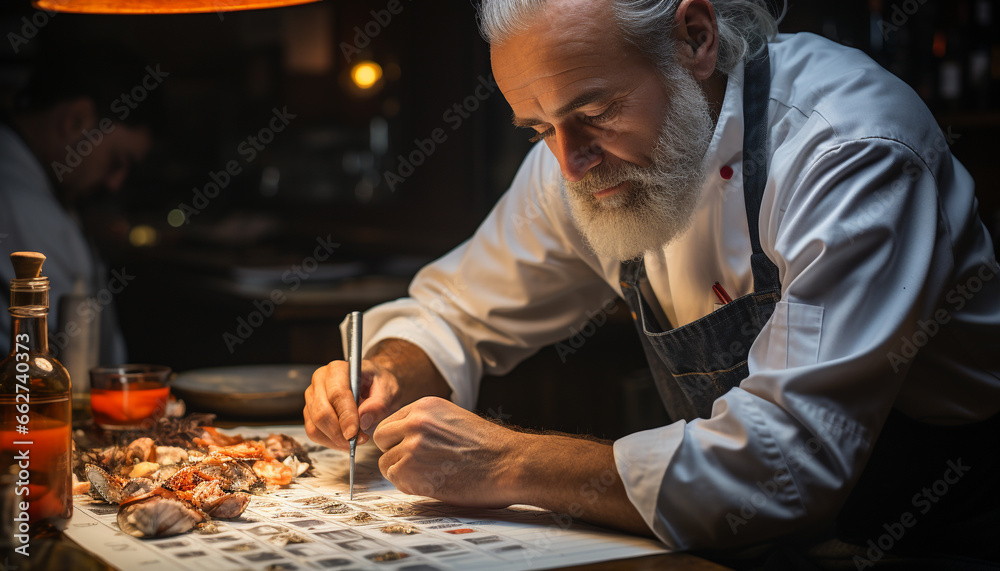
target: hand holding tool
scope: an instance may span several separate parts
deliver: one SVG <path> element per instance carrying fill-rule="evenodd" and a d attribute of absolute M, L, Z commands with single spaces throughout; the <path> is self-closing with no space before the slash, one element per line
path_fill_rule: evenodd
<path fill-rule="evenodd" d="M 349 376 L 351 389 L 355 403 L 359 405 L 361 364 L 360 347 L 362 332 L 362 312 L 353 311 L 348 315 L 348 353 L 347 358 L 349 365 Z M 350 441 L 350 499 L 353 500 L 353 494 L 355 470 L 355 459 L 357 439 L 357 434 Z"/>

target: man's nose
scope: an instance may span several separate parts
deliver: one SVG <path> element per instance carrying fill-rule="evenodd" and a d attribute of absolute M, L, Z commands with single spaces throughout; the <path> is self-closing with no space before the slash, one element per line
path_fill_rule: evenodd
<path fill-rule="evenodd" d="M 599 141 L 585 132 L 566 129 L 561 132 L 557 131 L 554 144 L 552 149 L 560 165 L 562 173 L 565 179 L 571 182 L 576 182 L 582 179 L 590 169 L 601 163 L 603 153 Z"/>

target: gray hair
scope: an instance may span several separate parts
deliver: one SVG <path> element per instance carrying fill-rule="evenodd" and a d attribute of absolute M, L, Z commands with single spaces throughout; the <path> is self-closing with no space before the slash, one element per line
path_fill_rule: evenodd
<path fill-rule="evenodd" d="M 736 65 L 761 53 L 767 42 L 777 34 L 778 21 L 762 0 L 711 0 L 717 17 L 719 49 L 716 70 L 728 74 Z M 634 45 L 663 72 L 674 64 L 676 47 L 671 37 L 674 27 L 673 22 L 680 0 L 612 0 L 614 15 L 623 39 Z M 537 12 L 543 8 L 548 0 L 482 0 L 478 8 L 480 30 L 485 39 L 493 46 L 510 36 L 528 28 Z M 788 0 L 782 0 L 786 8 Z"/>

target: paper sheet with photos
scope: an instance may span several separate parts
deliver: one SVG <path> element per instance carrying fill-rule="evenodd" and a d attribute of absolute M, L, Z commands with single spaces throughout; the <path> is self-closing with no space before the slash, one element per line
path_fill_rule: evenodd
<path fill-rule="evenodd" d="M 254 497 L 245 511 L 238 519 L 218 520 L 182 535 L 142 540 L 120 532 L 116 520 L 117 506 L 76 495 L 74 514 L 66 535 L 118 569 L 152 571 L 183 569 L 235 570 L 374 569 L 421 571 L 456 569 L 485 569 L 508 570 L 540 569 L 664 553 L 665 549 L 655 541 L 611 532 L 573 521 L 569 517 L 525 505 L 493 510 L 458 508 L 426 497 L 403 494 L 381 476 L 377 466 L 377 450 L 370 444 L 358 449 L 354 501 L 348 500 L 348 453 L 326 449 L 310 452 L 315 475 L 299 477 L 289 486 Z M 280 426 L 235 429 L 227 432 L 251 434 L 285 433 L 308 445 L 303 428 Z"/>

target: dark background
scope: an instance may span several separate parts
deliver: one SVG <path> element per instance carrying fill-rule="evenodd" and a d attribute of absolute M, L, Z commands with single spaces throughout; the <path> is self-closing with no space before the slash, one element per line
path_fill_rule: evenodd
<path fill-rule="evenodd" d="M 218 14 L 161 16 L 89 16 L 40 13 L 21 0 L 0 7 L 0 96 L 6 101 L 21 83 L 42 45 L 68 45 L 97 40 L 121 43 L 170 74 L 158 88 L 166 104 L 163 125 L 148 160 L 136 169 L 119 195 L 97 199 L 83 214 L 111 268 L 124 268 L 136 278 L 116 300 L 133 360 L 169 364 L 177 370 L 252 363 L 323 363 L 342 356 L 337 325 L 345 313 L 403 295 L 414 270 L 468 238 L 504 190 L 529 146 L 528 135 L 509 126 L 509 109 L 499 91 L 475 90 L 490 77 L 488 47 L 478 34 L 471 2 L 400 2 L 401 10 L 386 21 L 388 1 L 333 1 L 273 10 Z M 1000 122 L 1000 42 L 992 1 L 898 0 L 894 2 L 847 0 L 839 2 L 791 2 L 781 31 L 812 31 L 864 50 L 913 86 L 936 114 L 943 129 L 955 136 L 953 150 L 976 177 L 984 220 L 993 227 L 1000 204 L 1000 192 L 992 172 L 995 133 Z M 662 421 L 627 311 L 611 311 L 605 324 L 593 327 L 573 353 L 547 348 L 503 379 L 485 379 L 479 410 L 518 424 L 614 437 Z M 243 168 L 188 224 L 172 227 L 167 215 L 181 205 L 196 206 L 195 197 L 231 159 Z M 296 116 L 249 162 L 240 144 L 267 126 L 275 108 Z M 351 64 L 365 58 L 380 63 L 386 74 L 377 88 L 362 93 L 347 80 Z M 328 260 L 312 265 L 318 238 L 337 244 Z M 409 173 L 400 159 L 419 161 Z M 388 185 L 386 172 L 406 179 Z M 429 146 L 436 128 L 445 138 Z M 287 272 L 300 271 L 297 286 Z"/>

